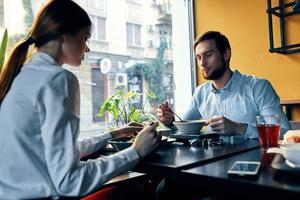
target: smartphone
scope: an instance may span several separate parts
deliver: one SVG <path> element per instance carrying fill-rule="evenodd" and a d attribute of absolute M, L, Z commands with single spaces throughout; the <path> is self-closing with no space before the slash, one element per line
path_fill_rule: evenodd
<path fill-rule="evenodd" d="M 260 166 L 261 165 L 260 162 L 252 161 L 237 161 L 230 167 L 231 168 L 227 171 L 228 175 L 246 176 L 254 176 L 258 174 Z"/>

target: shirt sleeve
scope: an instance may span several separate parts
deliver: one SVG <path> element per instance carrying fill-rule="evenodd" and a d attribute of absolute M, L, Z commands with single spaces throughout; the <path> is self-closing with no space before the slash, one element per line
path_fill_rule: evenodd
<path fill-rule="evenodd" d="M 260 80 L 255 84 L 253 92 L 256 105 L 257 104 L 260 116 L 261 115 L 275 115 L 275 114 L 280 116 L 281 125 L 281 132 L 280 137 L 282 138 L 286 131 L 291 129 L 290 123 L 289 122 L 287 118 L 280 105 L 280 99 L 276 92 L 270 83 L 266 80 Z M 255 124 L 253 125 L 249 124 L 248 127 L 247 132 L 252 130 L 253 132 Z M 254 130 L 257 132 L 257 129 Z"/>
<path fill-rule="evenodd" d="M 90 138 L 79 140 L 77 143 L 80 153 L 80 157 L 82 158 L 92 154 L 99 150 L 103 149 L 107 144 L 110 139 L 112 138 L 111 134 L 107 131 L 106 132 Z"/>
<path fill-rule="evenodd" d="M 41 126 L 42 138 L 44 145 L 45 166 L 48 170 L 52 185 L 58 195 L 63 196 L 82 196 L 96 190 L 107 181 L 124 171 L 131 169 L 139 161 L 139 157 L 137 153 L 132 147 L 108 157 L 101 157 L 98 159 L 85 161 L 80 161 L 80 152 L 77 145 L 77 134 L 79 130 L 78 101 L 79 103 L 79 89 L 77 80 L 75 76 L 69 72 L 62 72 L 55 76 L 44 88 L 40 95 L 41 109 L 43 109 L 44 117 Z"/>

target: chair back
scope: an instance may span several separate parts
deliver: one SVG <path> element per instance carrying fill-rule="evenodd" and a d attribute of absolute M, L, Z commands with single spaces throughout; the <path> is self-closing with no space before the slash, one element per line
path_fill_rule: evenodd
<path fill-rule="evenodd" d="M 293 131 L 294 130 L 299 130 L 300 128 L 300 121 L 290 121 L 290 123 Z"/>

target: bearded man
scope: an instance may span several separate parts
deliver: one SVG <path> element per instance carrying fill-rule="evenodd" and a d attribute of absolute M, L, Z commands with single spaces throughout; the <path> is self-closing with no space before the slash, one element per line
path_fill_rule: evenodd
<path fill-rule="evenodd" d="M 188 109 L 182 119 L 189 120 L 202 118 L 206 120 L 212 131 L 224 136 L 232 136 L 246 138 L 257 138 L 258 136 L 256 125 L 256 116 L 261 115 L 279 115 L 281 120 L 281 138 L 286 131 L 290 129 L 290 124 L 281 107 L 279 98 L 269 81 L 252 76 L 242 74 L 237 70 L 230 69 L 231 48 L 228 39 L 224 35 L 219 32 L 213 31 L 209 31 L 195 39 L 194 46 L 195 55 L 203 77 L 209 81 L 198 86 L 195 91 Z M 171 126 L 174 119 L 167 102 L 160 105 L 157 112 L 158 119 L 167 126 Z"/>

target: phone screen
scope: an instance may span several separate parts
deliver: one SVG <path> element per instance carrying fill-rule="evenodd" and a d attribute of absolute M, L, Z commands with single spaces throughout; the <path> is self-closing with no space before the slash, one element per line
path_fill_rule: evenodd
<path fill-rule="evenodd" d="M 228 174 L 245 175 L 256 175 L 258 172 L 260 166 L 260 162 L 250 161 L 236 161 L 228 171 Z"/>

